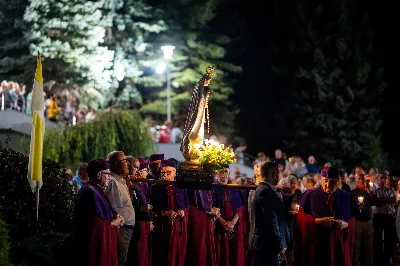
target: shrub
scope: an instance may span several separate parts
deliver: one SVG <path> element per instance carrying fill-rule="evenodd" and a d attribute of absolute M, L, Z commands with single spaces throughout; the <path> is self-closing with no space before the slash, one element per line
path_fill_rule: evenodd
<path fill-rule="evenodd" d="M 8 241 L 8 231 L 6 225 L 6 223 L 2 220 L 0 218 L 0 265 L 4 265 L 5 266 L 10 265 L 9 260 L 9 249 L 10 249 Z"/>
<path fill-rule="evenodd" d="M 48 232 L 50 231 L 71 232 L 72 228 L 74 201 L 77 189 L 66 182 L 66 176 L 63 168 L 55 162 L 48 160 L 43 160 L 43 180 L 44 184 L 40 190 L 39 213 L 39 227 L 37 227 L 36 218 L 36 201 L 35 194 L 32 192 L 27 179 L 28 157 L 22 154 L 9 149 L 0 149 L 0 206 L 2 206 L 2 212 L 4 221 L 9 225 L 10 235 L 12 247 L 19 241 L 40 231 Z"/>
<path fill-rule="evenodd" d="M 72 250 L 71 242 L 71 237 L 69 234 L 55 233 L 47 233 L 38 235 L 27 238 L 22 241 L 18 246 L 15 253 L 19 255 L 15 259 L 19 265 L 32 266 L 57 266 L 70 265 L 69 257 L 73 256 L 75 252 L 80 252 L 76 250 Z"/>
<path fill-rule="evenodd" d="M 101 114 L 98 118 L 87 123 L 68 128 L 63 131 L 57 130 L 50 130 L 46 133 L 44 147 L 44 156 L 51 159 L 68 166 L 75 167 L 80 162 L 87 162 L 94 159 L 101 158 L 105 158 L 111 151 L 120 150 L 128 154 L 136 156 L 146 156 L 154 150 L 154 144 L 150 135 L 145 127 L 139 114 L 137 111 L 119 111 L 114 110 Z"/>

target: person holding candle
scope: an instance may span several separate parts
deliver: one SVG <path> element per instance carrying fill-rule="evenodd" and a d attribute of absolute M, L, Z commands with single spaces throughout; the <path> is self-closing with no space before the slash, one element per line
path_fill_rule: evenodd
<path fill-rule="evenodd" d="M 359 205 L 359 210 L 355 216 L 355 233 L 354 237 L 353 260 L 353 266 L 359 266 L 363 265 L 368 266 L 373 266 L 373 240 L 372 209 L 373 201 L 372 194 L 370 190 L 370 186 L 362 173 L 357 173 L 355 176 L 356 185 L 356 189 L 351 192 L 352 196 L 358 201 Z M 360 257 L 363 252 L 364 256 Z"/>
<path fill-rule="evenodd" d="M 299 207 L 298 202 L 302 194 L 301 190 L 298 189 L 298 181 L 296 175 L 289 175 L 288 180 L 288 185 L 290 189 L 287 193 L 283 193 L 283 202 L 286 210 L 288 210 L 286 217 L 287 227 L 288 225 L 289 237 L 288 246 L 286 254 L 286 266 L 293 266 L 293 258 L 295 226 L 296 217 L 298 212 Z"/>
<path fill-rule="evenodd" d="M 294 249 L 296 266 L 316 265 L 331 266 L 341 265 L 342 266 L 352 266 L 352 256 L 354 233 L 355 216 L 358 211 L 358 203 L 349 193 L 338 188 L 339 170 L 335 167 L 324 167 L 321 171 L 322 182 L 320 187 L 308 190 L 302 195 L 298 203 L 300 207 L 297 218 L 297 224 L 295 238 L 295 245 Z"/>

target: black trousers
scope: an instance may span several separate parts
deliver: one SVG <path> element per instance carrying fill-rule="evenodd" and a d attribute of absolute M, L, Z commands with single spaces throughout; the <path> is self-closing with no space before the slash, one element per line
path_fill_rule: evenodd
<path fill-rule="evenodd" d="M 278 254 L 274 254 L 269 250 L 261 249 L 263 250 L 255 250 L 254 253 L 253 262 L 252 266 L 279 266 L 278 259 Z"/>
<path fill-rule="evenodd" d="M 374 235 L 374 265 L 381 266 L 387 266 L 391 265 L 390 260 L 393 254 L 396 241 L 396 235 L 395 220 L 392 215 L 388 215 L 376 214 L 373 219 Z M 383 232 L 384 239 L 382 239 L 382 234 Z"/>

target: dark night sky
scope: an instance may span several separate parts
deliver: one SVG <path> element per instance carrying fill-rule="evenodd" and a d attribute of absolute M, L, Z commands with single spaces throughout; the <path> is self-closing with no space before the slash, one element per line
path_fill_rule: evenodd
<path fill-rule="evenodd" d="M 254 154 L 259 151 L 264 151 L 271 155 L 274 149 L 282 146 L 281 139 L 281 132 L 275 128 L 289 128 L 292 126 L 284 121 L 277 121 L 273 119 L 275 110 L 282 110 L 286 108 L 285 99 L 290 93 L 291 81 L 278 80 L 270 68 L 271 55 L 268 48 L 272 33 L 276 34 L 287 26 L 284 19 L 278 24 L 270 18 L 275 14 L 270 1 L 247 1 L 233 0 L 220 8 L 215 24 L 225 24 L 225 31 L 236 39 L 234 52 L 229 54 L 231 60 L 243 66 L 244 70 L 238 77 L 238 81 L 235 89 L 234 102 L 239 105 L 241 110 L 236 120 L 237 134 L 246 138 L 249 145 L 248 153 Z M 392 1 L 375 2 L 377 1 L 359 1 L 360 8 L 368 10 L 371 16 L 371 20 L 376 36 L 375 48 L 380 50 L 379 63 L 385 68 L 385 79 L 388 84 L 385 94 L 385 99 L 381 107 L 381 111 L 383 119 L 383 144 L 385 151 L 389 153 L 389 159 L 393 164 L 400 159 L 400 154 L 396 153 L 400 146 L 399 136 L 396 123 L 400 114 L 400 110 L 396 94 L 399 83 L 397 79 L 397 64 L 399 56 L 399 47 L 396 34 L 398 31 L 395 27 L 397 19 L 396 10 Z M 289 4 L 292 1 L 285 1 Z"/>

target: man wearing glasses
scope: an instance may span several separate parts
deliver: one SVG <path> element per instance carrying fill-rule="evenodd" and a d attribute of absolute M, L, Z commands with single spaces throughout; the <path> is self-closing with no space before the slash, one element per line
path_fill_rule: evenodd
<path fill-rule="evenodd" d="M 73 238 L 74 247 L 77 247 L 80 252 L 75 253 L 73 265 L 101 265 L 106 266 L 117 265 L 117 243 L 116 239 L 117 229 L 123 225 L 124 219 L 113 210 L 104 192 L 109 183 L 110 177 L 109 162 L 101 159 L 90 161 L 86 170 L 90 181 L 82 187 L 78 194 L 74 211 L 74 216 L 75 220 Z"/>
<path fill-rule="evenodd" d="M 175 185 L 154 184 L 151 189 L 151 203 L 157 216 L 154 221 L 155 225 L 154 231 L 153 254 L 153 265 L 163 266 L 172 265 L 183 265 L 185 261 L 187 241 L 187 230 L 188 218 L 187 211 L 189 207 L 189 201 L 185 190 L 175 187 Z M 174 181 L 176 174 L 176 162 L 173 160 L 163 160 L 161 173 L 163 181 L 164 180 Z"/>
<path fill-rule="evenodd" d="M 124 266 L 126 263 L 130 244 L 133 232 L 135 221 L 135 213 L 127 184 L 125 178 L 129 173 L 128 161 L 125 155 L 122 151 L 113 151 L 108 156 L 108 160 L 110 161 L 111 179 L 108 185 L 107 191 L 110 202 L 114 210 L 124 218 L 124 225 L 119 229 L 118 234 L 120 241 L 118 241 L 118 266 Z"/>
<path fill-rule="evenodd" d="M 146 179 L 148 175 L 149 171 L 148 173 L 148 162 L 145 160 L 141 158 L 139 158 L 139 160 L 140 164 L 139 169 L 137 173 L 137 178 Z"/>

